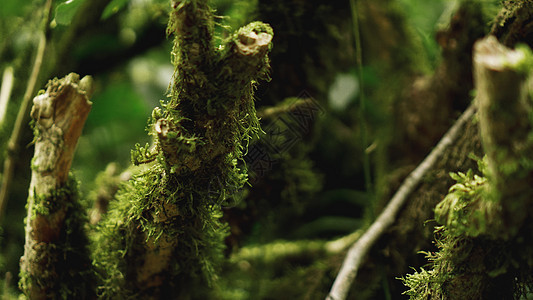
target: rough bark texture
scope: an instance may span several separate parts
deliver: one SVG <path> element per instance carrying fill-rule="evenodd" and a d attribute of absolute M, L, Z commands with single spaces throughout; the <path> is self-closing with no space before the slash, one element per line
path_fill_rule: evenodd
<path fill-rule="evenodd" d="M 459 259 L 465 274 L 479 274 L 476 279 L 474 275 L 469 278 L 459 276 L 454 279 L 454 283 L 442 284 L 443 288 L 449 293 L 448 297 L 461 299 L 481 297 L 486 298 L 512 297 L 513 291 L 516 295 L 528 280 L 527 271 L 521 270 L 510 270 L 505 274 L 501 274 L 505 268 L 505 264 L 509 263 L 508 257 L 521 260 L 525 253 L 531 253 L 523 243 L 487 239 L 482 236 L 475 241 L 471 238 L 453 240 L 446 242 L 445 231 L 441 228 L 436 231 L 437 245 L 442 248 L 444 244 L 449 245 L 447 249 L 455 253 L 456 257 L 450 259 L 450 263 L 457 263 Z M 464 173 L 468 170 L 477 170 L 474 161 L 467 157 L 472 154 L 477 157 L 483 157 L 484 152 L 481 148 L 481 142 L 478 124 L 473 122 L 465 132 L 464 137 L 465 143 L 458 143 L 459 148 L 451 149 L 450 154 L 458 157 L 450 161 L 456 168 L 437 169 L 442 174 L 437 178 L 429 177 L 427 188 L 421 186 L 419 195 L 413 199 L 413 207 L 428 193 L 428 201 L 425 201 L 418 211 L 423 212 L 423 216 L 415 224 L 425 224 L 424 229 L 420 226 L 411 228 L 420 228 L 414 232 L 424 232 L 425 240 L 431 237 L 434 223 L 430 222 L 426 224 L 424 220 L 433 220 L 433 210 L 436 203 L 444 198 L 453 182 L 447 173 L 451 171 Z M 513 46 L 518 42 L 529 42 L 530 26 L 527 26 L 532 5 L 530 1 L 506 1 L 503 8 L 492 26 L 491 33 L 497 36 L 505 46 Z M 517 115 L 504 122 L 510 121 L 507 125 L 501 124 L 493 128 L 508 138 L 514 130 L 506 130 L 510 124 L 520 123 L 519 119 L 525 120 Z M 425 299 L 425 297 L 439 297 L 440 293 L 424 294 L 424 290 L 419 290 L 411 296 L 417 299 Z M 503 86 L 496 90 L 490 88 L 491 92 L 485 90 L 479 91 L 483 96 L 492 93 L 497 94 L 501 92 L 508 93 L 510 86 Z M 479 233 L 479 222 L 472 220 L 474 231 Z M 429 244 L 415 250 L 432 250 Z M 499 223 L 498 227 L 506 231 L 509 227 Z M 525 210 L 517 215 L 523 221 Z M 518 230 L 523 234 L 527 232 L 526 226 Z M 452 269 L 446 268 L 442 271 L 449 275 Z M 523 249 L 522 254 L 516 254 L 515 249 Z M 393 244 L 390 248 L 397 252 L 398 247 Z M 484 260 L 486 266 L 480 267 L 479 262 Z M 419 274 L 430 276 L 423 269 Z M 403 226 L 397 226 L 398 230 L 404 231 Z M 438 210 L 443 210 L 443 205 L 439 204 Z M 441 220 L 449 221 L 443 215 Z M 424 265 L 418 258 L 419 266 Z M 517 220 L 509 220 L 510 225 Z M 514 108 L 508 107 L 501 112 Z M 408 224 L 400 220 L 399 224 Z M 472 291 L 472 294 L 466 294 L 467 291 Z M 432 254 L 430 259 L 436 259 Z"/>
<path fill-rule="evenodd" d="M 396 103 L 395 118 L 397 116 L 395 134 L 398 140 L 392 140 L 390 162 L 397 162 L 410 163 L 385 176 L 389 189 L 384 195 L 384 200 L 388 200 L 406 176 L 411 172 L 421 156 L 425 156 L 431 146 L 435 144 L 447 128 L 451 126 L 451 120 L 456 118 L 454 111 L 465 107 L 471 99 L 470 91 L 473 87 L 471 60 L 471 52 L 475 40 L 483 36 L 482 16 L 478 4 L 467 1 L 460 6 L 451 19 L 449 25 L 438 33 L 437 39 L 443 49 L 443 59 L 432 76 L 420 76 L 410 84 L 405 86 L 402 96 Z M 432 244 L 435 223 L 431 221 L 434 217 L 434 207 L 446 194 L 453 181 L 449 176 L 449 172 L 464 172 L 477 166 L 476 161 L 469 156 L 482 156 L 481 144 L 476 124 L 468 123 L 457 141 L 445 151 L 444 155 L 424 178 L 402 209 L 397 220 L 377 243 L 355 282 L 351 292 L 351 297 L 377 297 L 375 292 L 369 292 L 368 286 L 388 285 L 391 295 L 399 295 L 406 289 L 398 279 L 405 274 L 410 267 L 426 265 L 426 259 L 418 252 L 435 248 Z"/>
<path fill-rule="evenodd" d="M 519 1 L 507 0 L 503 2 L 503 8 L 500 12 L 495 20 L 491 29 L 491 33 L 496 36 L 503 45 L 507 47 L 512 47 L 518 43 L 525 43 L 532 47 L 533 45 L 533 24 L 531 20 L 533 16 L 533 2 L 530 0 Z"/>
<path fill-rule="evenodd" d="M 32 177 L 29 190 L 26 224 L 26 240 L 24 255 L 21 260 L 21 286 L 25 294 L 31 299 L 54 299 L 63 297 L 90 298 L 92 291 L 90 261 L 86 247 L 87 241 L 83 228 L 84 217 L 78 200 L 76 181 L 69 178 L 69 172 L 75 148 L 91 106 L 89 99 L 92 87 L 91 77 L 85 77 L 80 81 L 78 74 L 71 73 L 66 78 L 51 80 L 45 93 L 34 97 L 31 115 L 34 120 L 35 154 L 32 163 Z"/>
<path fill-rule="evenodd" d="M 526 241 L 531 241 L 531 208 L 532 190 L 531 121 L 529 117 L 531 113 L 528 78 L 533 57 L 530 49 L 510 50 L 499 44 L 495 37 L 491 36 L 476 44 L 474 54 L 475 79 L 478 93 L 476 99 L 479 110 L 479 125 L 486 158 L 480 165 L 481 172 L 486 178 L 469 173 L 453 175 L 457 182 L 435 209 L 435 218 L 442 226 L 436 229 L 436 239 L 440 252 L 427 254 L 432 262 L 432 269 L 428 271 L 423 270 L 404 279 L 411 289 L 407 292 L 414 299 L 511 299 L 525 296 L 526 288 L 531 288 L 531 255 L 533 246 Z"/>
<path fill-rule="evenodd" d="M 506 239 L 515 235 L 525 220 L 531 213 L 531 207 L 529 199 L 533 198 L 533 191 L 530 186 L 533 181 L 533 173 L 531 169 L 533 145 L 530 139 L 532 126 L 530 118 L 532 107 L 528 80 L 531 64 L 530 49 L 520 49 L 516 51 L 511 51 L 503 46 L 494 37 L 490 37 L 482 43 L 477 44 L 475 55 L 476 76 L 478 93 L 477 102 L 479 109 L 479 123 L 483 144 L 488 160 L 488 176 L 493 192 L 497 194 L 493 200 L 501 202 L 502 208 L 500 223 L 491 229 L 493 235 Z"/>
<path fill-rule="evenodd" d="M 471 100 L 470 92 L 472 88 L 471 52 L 474 41 L 484 35 L 485 31 L 479 5 L 470 1 L 462 6 L 450 22 L 449 26 L 438 35 L 443 49 L 443 58 L 437 72 L 431 76 L 422 76 L 419 67 L 421 48 L 417 48 L 416 34 L 409 31 L 405 18 L 391 0 L 375 1 L 358 1 L 364 63 L 368 68 L 378 70 L 379 86 L 367 87 L 366 92 L 374 113 L 388 120 L 394 118 L 395 122 L 388 131 L 369 133 L 377 139 L 378 149 L 371 154 L 379 164 L 384 164 L 387 169 L 377 171 L 376 177 L 388 176 L 381 184 L 391 189 L 379 199 L 388 200 L 403 179 L 437 142 Z M 327 108 L 327 90 L 337 72 L 347 72 L 347 68 L 354 67 L 353 29 L 351 25 L 348 2 L 324 3 L 289 1 L 282 10 L 276 2 L 259 1 L 260 18 L 273 21 L 277 34 L 276 47 L 273 53 L 273 86 L 269 86 L 267 96 L 275 102 L 305 89 Z M 406 289 L 397 278 L 409 271 L 409 266 L 422 266 L 426 261 L 417 251 L 430 248 L 434 232 L 431 225 L 423 226 L 425 221 L 433 218 L 433 209 L 446 193 L 452 181 L 447 172 L 475 168 L 477 162 L 467 157 L 471 151 L 480 155 L 481 149 L 476 127 L 469 124 L 459 142 L 450 149 L 425 179 L 403 210 L 399 220 L 372 251 L 372 256 L 363 267 L 351 292 L 351 296 L 358 299 L 383 297 L 382 280 L 388 282 L 392 296 L 399 295 Z M 359 131 L 360 121 L 347 118 L 358 115 L 349 106 L 342 121 L 351 125 L 335 127 L 326 122 L 318 123 L 320 127 L 313 157 L 317 163 L 317 168 L 325 174 L 325 190 L 342 187 L 362 188 L 360 167 L 361 149 L 351 143 L 358 138 L 345 133 L 350 130 Z M 329 289 L 342 259 L 337 259 L 332 270 L 318 271 L 324 284 L 324 290 Z M 342 56 L 329 56 L 331 48 L 347 49 Z M 291 44 L 316 45 L 303 52 Z M 377 124 L 377 119 L 372 119 L 371 129 L 390 125 Z M 281 295 L 293 286 L 287 283 L 286 290 L 276 287 L 276 292 Z M 335 112 L 330 111 L 324 118 L 335 118 Z M 341 145 L 335 149 L 325 147 L 330 144 Z M 397 170 L 397 165 L 412 164 Z M 270 190 L 266 192 L 254 198 L 265 197 Z M 351 209 L 351 216 L 357 215 L 357 211 Z M 295 61 L 305 61 L 301 64 L 290 64 Z M 260 185 L 254 185 L 253 194 Z M 390 136 L 394 137 L 391 142 L 386 139 Z M 343 173 L 349 167 L 351 173 Z M 312 273 L 318 268 L 310 268 Z M 375 154 L 380 151 L 388 153 Z"/>
<path fill-rule="evenodd" d="M 477 124 L 473 123 L 468 125 L 459 141 L 446 153 L 444 157 L 427 176 L 402 211 L 397 222 L 374 248 L 371 257 L 361 271 L 363 274 L 357 280 L 351 292 L 356 297 L 363 297 L 369 294 L 367 286 L 378 286 L 382 279 L 388 287 L 392 295 L 397 295 L 405 289 L 397 278 L 403 276 L 410 266 L 424 266 L 427 261 L 417 252 L 425 250 L 436 250 L 432 244 L 434 225 L 434 207 L 444 198 L 453 182 L 448 172 L 465 172 L 470 169 L 477 169 L 476 161 L 470 157 L 483 157 Z M 407 129 L 398 135 L 411 141 L 400 145 L 409 145 L 409 149 L 393 147 L 394 152 L 408 159 L 420 156 L 419 149 L 426 149 L 431 142 L 446 125 L 446 119 L 450 119 L 450 113 L 455 109 L 464 107 L 470 98 L 469 93 L 472 87 L 471 51 L 475 40 L 483 35 L 483 20 L 477 3 L 465 1 L 451 20 L 448 29 L 438 33 L 437 39 L 443 50 L 443 60 L 433 77 L 416 80 L 413 85 L 405 89 L 405 100 L 400 101 L 398 107 L 402 112 L 397 127 Z M 512 14 L 500 14 L 499 23 L 509 25 L 503 30 L 495 23 L 492 30 L 496 34 L 499 27 L 499 35 L 527 36 L 527 26 L 510 26 L 515 20 Z M 398 185 L 401 178 L 409 173 L 413 167 L 405 167 L 403 171 L 399 170 L 390 176 L 388 181 L 393 192 Z M 449 116 L 438 120 L 435 128 L 432 116 Z M 517 13 L 508 2 L 505 9 Z M 526 4 L 519 3 L 520 10 L 523 15 Z M 383 279 L 383 274 L 389 274 L 387 279 Z M 522 24 L 527 21 L 522 18 Z"/>
<path fill-rule="evenodd" d="M 139 166 L 132 178 L 117 194 L 117 200 L 111 202 L 109 212 L 99 224 L 99 236 L 95 243 L 95 261 L 102 275 L 101 296 L 105 298 L 182 299 L 208 297 L 210 289 L 217 276 L 218 264 L 222 257 L 223 242 L 227 228 L 220 220 L 222 206 L 230 195 L 242 187 L 247 178 L 242 161 L 248 140 L 260 131 L 253 100 L 253 90 L 257 79 L 267 79 L 269 63 L 267 55 L 271 47 L 273 32 L 269 25 L 259 22 L 252 23 L 240 29 L 229 38 L 221 48 L 215 49 L 213 44 L 214 16 L 206 1 L 188 1 L 173 2 L 167 32 L 175 36 L 172 60 L 175 70 L 169 102 L 153 110 L 150 126 L 150 135 L 154 136 L 154 146 L 138 147 L 132 153 L 132 161 Z"/>

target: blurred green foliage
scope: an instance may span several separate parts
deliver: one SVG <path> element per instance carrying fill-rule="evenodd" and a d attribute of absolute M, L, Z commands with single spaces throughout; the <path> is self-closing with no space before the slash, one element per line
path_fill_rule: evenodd
<path fill-rule="evenodd" d="M 354 65 L 325 66 L 322 57 L 352 56 L 353 48 L 340 48 L 336 45 L 306 44 L 302 47 L 303 42 L 346 40 L 352 35 L 330 24 L 320 27 L 327 15 L 350 8 L 348 2 L 321 3 L 316 15 L 305 16 L 313 7 L 300 1 L 288 1 L 283 3 L 288 9 L 280 11 L 286 24 L 272 23 L 275 32 L 273 66 L 281 61 L 278 72 L 299 75 L 290 82 L 275 81 L 260 88 L 256 103 L 258 109 L 275 104 L 270 97 L 271 88 L 285 92 L 305 86 L 316 88 L 313 95 L 338 95 L 345 86 L 329 82 L 323 78 L 348 78 L 349 86 L 356 89 L 344 97 L 343 106 L 336 110 L 323 99 L 318 99 L 328 112 L 317 123 L 316 136 L 299 141 L 300 145 L 280 157 L 272 172 L 265 177 L 266 183 L 250 185 L 241 195 L 244 201 L 230 211 L 240 218 L 241 236 L 234 246 L 263 245 L 282 237 L 289 239 L 326 239 L 345 235 L 366 224 L 364 213 L 372 198 L 363 188 L 361 154 L 365 149 L 358 144 L 360 131 L 356 118 L 361 85 L 366 91 L 383 89 L 383 78 L 378 65 L 363 65 L 363 78 L 357 78 Z M 85 196 L 95 188 L 93 181 L 109 163 L 116 162 L 123 168 L 129 167 L 130 151 L 136 143 L 149 143 L 145 130 L 150 112 L 166 95 L 172 72 L 170 61 L 171 42 L 162 39 L 139 50 L 127 48 L 136 44 L 143 44 L 143 32 L 152 25 L 164 31 L 169 4 L 168 0 L 145 0 L 141 1 L 113 0 L 105 6 L 98 23 L 79 38 L 69 53 L 77 72 L 83 62 L 93 66 L 96 90 L 92 99 L 93 107 L 78 146 L 72 169 L 81 183 L 80 189 Z M 0 11 L 0 72 L 8 64 L 16 68 L 16 84 L 9 109 L 10 117 L 7 123 L 12 123 L 23 93 L 34 47 L 42 0 L 2 0 Z M 299 261 L 283 261 L 283 265 L 258 264 L 255 270 L 245 265 L 232 265 L 226 275 L 230 278 L 225 283 L 227 299 L 249 299 L 256 294 L 265 298 L 283 282 L 286 291 L 291 285 L 282 279 L 283 273 L 293 277 L 312 278 L 311 270 L 323 272 L 327 269 L 322 261 L 315 262 L 310 258 Z M 435 39 L 437 24 L 449 21 L 449 12 L 457 0 L 398 0 L 392 2 L 401 10 L 408 24 L 422 45 L 423 52 L 419 60 L 429 74 L 439 61 L 439 46 Z M 22 255 L 24 202 L 28 179 L 27 173 L 19 179 L 16 190 L 18 205 L 0 229 L 0 290 L 6 270 L 17 275 L 18 258 Z M 259 0 L 213 0 L 217 16 L 216 36 L 224 37 L 258 15 Z M 75 14 L 85 0 L 57 1 L 54 17 L 58 25 L 52 33 L 65 33 L 76 21 Z M 364 115 L 375 138 L 390 124 L 382 101 L 369 101 Z M 0 150 L 4 151 L 12 124 L 1 124 Z M 91 59 L 104 57 L 118 51 L 123 51 L 123 57 L 114 58 L 101 65 L 92 65 Z M 283 58 L 286 53 L 298 53 L 296 57 Z M 303 33 L 309 34 L 309 40 L 299 38 Z M 13 290 L 17 281 L 16 277 L 10 282 Z M 297 20 L 306 20 L 302 25 Z"/>
<path fill-rule="evenodd" d="M 6 1 L 2 1 L 2 8 L 0 11 L 0 16 L 3 18 L 1 19 L 8 18 L 22 17 L 29 6 L 34 5 L 32 4 L 36 1 L 26 0 L 4 0 Z"/>
<path fill-rule="evenodd" d="M 74 17 L 79 8 L 83 3 L 86 0 L 71 0 L 58 4 L 55 10 L 55 15 L 54 19 L 57 24 L 64 25 L 69 25 Z"/>
<path fill-rule="evenodd" d="M 109 83 L 101 88 L 104 88 L 92 97 L 93 107 L 85 126 L 83 134 L 78 144 L 74 168 L 78 174 L 78 178 L 85 184 L 91 183 L 97 173 L 104 169 L 109 162 L 118 162 L 123 168 L 129 165 L 130 151 L 136 143 L 143 143 L 148 142 L 145 131 L 146 122 L 151 110 L 149 104 L 136 90 L 132 82 L 127 77 L 116 74 L 110 74 Z"/>
<path fill-rule="evenodd" d="M 112 0 L 106 7 L 102 14 L 102 19 L 106 19 L 110 17 L 111 15 L 115 14 L 127 4 L 128 4 L 129 0 Z"/>

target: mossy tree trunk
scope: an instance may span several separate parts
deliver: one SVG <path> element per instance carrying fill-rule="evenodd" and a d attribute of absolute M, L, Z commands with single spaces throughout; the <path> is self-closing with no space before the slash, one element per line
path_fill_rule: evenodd
<path fill-rule="evenodd" d="M 78 199 L 77 182 L 69 176 L 69 172 L 77 142 L 92 104 L 88 99 L 92 88 L 91 77 L 84 77 L 80 82 L 78 74 L 72 73 L 63 79 L 50 81 L 46 92 L 35 97 L 31 114 L 34 121 L 35 153 L 32 163 L 32 177 L 29 190 L 26 223 L 26 241 L 24 249 L 24 255 L 21 260 L 21 287 L 26 296 L 31 299 L 50 299 L 67 298 L 86 299 L 94 297 L 94 279 L 87 247 L 88 240 L 83 228 L 86 219 Z"/>
<path fill-rule="evenodd" d="M 462 135 L 456 143 L 447 150 L 443 158 L 425 178 L 400 214 L 396 223 L 376 246 L 368 265 L 385 259 L 389 276 L 389 282 L 394 295 L 402 291 L 406 288 L 396 279 L 406 272 L 409 266 L 424 266 L 427 262 L 419 251 L 437 251 L 436 247 L 430 243 L 434 238 L 433 228 L 436 224 L 434 220 L 434 208 L 446 195 L 454 182 L 448 172 L 466 172 L 470 169 L 477 169 L 475 157 L 483 157 L 484 153 L 476 117 L 466 127 Z M 473 78 L 471 53 L 474 42 L 482 36 L 484 31 L 480 25 L 484 24 L 479 1 L 464 1 L 452 19 L 446 31 L 442 31 L 437 35 L 439 43 L 443 49 L 443 60 L 432 79 L 422 81 L 430 84 L 419 85 L 417 81 L 407 92 L 408 97 L 401 103 L 399 107 L 416 107 L 420 101 L 432 102 L 422 105 L 431 105 L 438 110 L 447 110 L 442 105 L 452 107 L 452 103 L 442 104 L 453 99 L 453 107 L 461 107 L 471 99 L 469 92 Z M 530 29 L 526 24 L 531 15 L 531 4 L 506 2 L 490 30 L 490 34 L 496 35 L 506 46 L 512 47 L 518 42 L 529 42 Z M 362 275 L 352 290 L 354 294 L 369 284 Z M 432 123 L 417 123 L 413 124 L 404 123 L 397 127 L 408 128 L 415 125 L 419 128 L 433 127 Z M 411 112 L 401 113 L 400 118 L 408 121 L 410 113 L 417 114 L 418 107 Z M 421 120 L 440 112 L 428 110 L 421 110 L 426 112 Z M 418 131 L 417 138 L 426 138 L 422 131 Z M 373 275 L 377 272 L 374 267 L 366 269 Z M 412 145 L 411 141 L 403 145 Z M 445 121 L 451 119 L 450 115 Z M 423 95 L 433 95 L 428 97 Z"/>
<path fill-rule="evenodd" d="M 532 111 L 529 84 L 533 55 L 527 46 L 512 51 L 499 44 L 495 37 L 491 36 L 477 43 L 474 52 L 475 77 L 477 90 L 476 100 L 479 111 L 479 126 L 486 157 L 480 164 L 480 171 L 485 177 L 475 175 L 471 170 L 467 173 L 458 173 L 452 176 L 458 182 L 450 190 L 449 194 L 435 208 L 435 218 L 442 226 L 437 228 L 437 244 L 440 249 L 438 253 L 427 255 L 433 262 L 433 270 L 423 270 L 404 279 L 409 288 L 408 294 L 415 299 L 497 299 L 511 299 L 523 296 L 532 285 L 531 270 L 532 266 L 531 223 L 533 213 L 531 209 L 533 165 L 531 134 L 532 124 L 530 116 Z"/>
<path fill-rule="evenodd" d="M 480 171 L 488 177 L 475 176 L 473 171 L 466 172 L 465 165 L 456 164 L 456 170 L 465 170 L 453 177 L 459 183 L 452 187 L 452 192 L 436 207 L 435 218 L 445 226 L 437 227 L 435 232 L 439 253 L 428 253 L 433 266 L 433 270 L 423 270 L 413 275 L 409 275 L 405 280 L 406 285 L 411 288 L 408 292 L 412 299 L 437 299 L 442 296 L 454 299 L 498 298 L 508 299 L 522 295 L 531 287 L 531 232 L 531 215 L 528 197 L 531 193 L 530 146 L 528 139 L 531 133 L 530 113 L 531 109 L 530 98 L 527 94 L 527 74 L 531 61 L 529 51 L 523 48 L 517 52 L 505 49 L 492 40 L 477 47 L 476 54 L 478 101 L 480 108 L 479 122 L 473 121 L 464 134 L 465 143 L 450 150 L 450 156 L 464 157 L 458 161 L 468 162 L 467 156 L 471 153 L 482 158 L 483 152 L 480 148 L 480 135 L 483 135 L 483 144 L 487 159 L 480 164 Z M 533 13 L 533 4 L 529 1 L 504 1 L 502 9 L 493 24 L 491 31 L 506 47 L 513 47 L 521 41 L 531 46 L 531 28 L 527 25 Z M 442 199 L 446 194 L 441 192 L 433 195 L 431 199 Z M 451 179 L 436 180 L 439 185 Z"/>
<path fill-rule="evenodd" d="M 416 35 L 409 27 L 407 18 L 394 0 L 356 1 L 359 12 L 364 64 L 369 69 L 378 70 L 379 84 L 368 83 L 365 90 L 369 108 L 368 115 L 380 114 L 383 122 L 374 117 L 369 117 L 370 138 L 379 146 L 370 155 L 374 163 L 378 199 L 385 201 L 398 186 L 400 180 L 428 153 L 458 114 L 458 110 L 466 107 L 471 98 L 469 94 L 472 88 L 471 50 L 475 40 L 482 37 L 488 29 L 478 2 L 462 1 L 460 7 L 451 18 L 449 26 L 437 34 L 443 50 L 443 57 L 434 74 L 420 74 L 425 63 L 422 48 Z M 356 66 L 354 41 L 349 2 L 321 3 L 294 1 L 258 1 L 259 17 L 274 24 L 276 30 L 275 48 L 273 52 L 273 86 L 269 84 L 264 100 L 276 103 L 305 89 L 328 111 L 327 93 L 337 72 L 345 72 Z M 433 237 L 431 226 L 420 226 L 433 216 L 433 209 L 452 183 L 447 172 L 475 167 L 475 163 L 463 149 L 480 154 L 477 127 L 469 124 L 463 136 L 428 175 L 401 213 L 399 219 L 378 243 L 367 260 L 351 291 L 351 296 L 360 299 L 381 297 L 384 291 L 376 287 L 386 281 L 392 295 L 398 295 L 406 289 L 397 278 L 408 272 L 410 266 L 422 266 L 426 261 L 417 251 L 429 248 Z M 329 110 L 311 133 L 311 149 L 304 150 L 304 155 L 311 151 L 316 171 L 325 173 L 324 190 L 341 187 L 363 188 L 361 161 L 363 146 L 357 133 L 346 137 L 346 127 L 335 126 L 338 112 Z M 342 260 L 333 258 L 330 269 L 309 268 L 313 278 L 321 284 L 324 291 L 329 288 Z M 271 193 L 271 181 L 260 180 L 251 191 L 249 204 Z M 360 132 L 361 121 L 353 105 L 342 116 L 354 132 Z M 285 291 L 278 285 L 270 292 L 280 295 L 292 292 L 293 284 L 287 284 Z M 267 203 L 271 205 L 283 197 L 271 197 Z M 343 48 L 343 55 L 331 55 L 332 51 Z M 303 201 L 306 205 L 316 200 L 312 195 Z M 296 44 L 310 45 L 304 53 Z M 277 217 L 282 210 L 273 208 Z M 352 215 L 357 215 L 358 210 L 352 210 Z M 381 206 L 376 204 L 376 214 Z M 296 161 L 294 154 L 289 160 Z"/>
<path fill-rule="evenodd" d="M 237 30 L 219 49 L 213 46 L 214 15 L 207 0 L 173 2 L 167 33 L 175 36 L 172 58 L 175 69 L 169 101 L 154 109 L 149 126 L 149 133 L 154 139 L 153 146 L 139 147 L 132 154 L 132 161 L 139 166 L 132 178 L 117 194 L 117 200 L 111 202 L 109 212 L 99 224 L 99 235 L 95 241 L 95 261 L 103 280 L 100 292 L 103 298 L 178 298 L 182 299 L 206 297 L 217 275 L 217 266 L 221 259 L 227 228 L 219 219 L 222 215 L 221 208 L 227 198 L 243 186 L 247 179 L 246 169 L 242 161 L 247 143 L 260 129 L 253 100 L 253 91 L 257 80 L 268 78 L 269 63 L 267 54 L 271 47 L 273 32 L 269 25 L 257 21 Z"/>
<path fill-rule="evenodd" d="M 379 196 L 375 214 L 380 210 L 393 195 L 404 179 L 436 144 L 458 114 L 457 110 L 464 109 L 471 99 L 470 92 L 473 87 L 472 76 L 471 53 L 474 42 L 483 36 L 486 30 L 483 26 L 484 17 L 478 2 L 462 1 L 451 17 L 448 26 L 441 28 L 436 37 L 442 49 L 442 58 L 433 74 L 420 74 L 420 69 L 416 69 L 416 65 L 421 63 L 420 55 L 412 56 L 416 51 L 416 38 L 409 30 L 408 26 L 395 26 L 395 30 L 400 30 L 404 33 L 400 36 L 411 46 L 405 49 L 398 46 L 390 48 L 390 56 L 399 60 L 389 72 L 389 77 L 384 77 L 390 84 L 374 92 L 376 98 L 388 99 L 392 109 L 388 110 L 394 126 L 385 130 L 380 138 L 388 139 L 383 154 L 375 153 L 378 191 Z M 372 299 L 378 297 L 388 297 L 383 294 L 400 295 L 406 288 L 398 279 L 413 266 L 422 266 L 427 263 L 420 251 L 432 249 L 433 230 L 432 223 L 434 207 L 446 193 L 453 181 L 447 174 L 452 171 L 465 171 L 476 166 L 476 162 L 469 158 L 469 154 L 482 155 L 481 147 L 476 126 L 468 122 L 461 135 L 453 145 L 445 150 L 444 154 L 424 177 L 400 211 L 395 222 L 376 243 L 366 259 L 350 291 L 349 297 L 360 299 Z M 370 8 L 376 3 L 369 1 Z M 402 60 L 403 55 L 411 60 Z M 405 21 L 400 14 L 397 18 Z M 400 64 L 408 61 L 408 66 Z M 389 22 L 397 20 L 391 17 Z M 367 57 L 374 54 L 367 52 Z M 339 259 L 335 264 L 341 265 Z M 405 41 L 400 39 L 400 45 Z"/>

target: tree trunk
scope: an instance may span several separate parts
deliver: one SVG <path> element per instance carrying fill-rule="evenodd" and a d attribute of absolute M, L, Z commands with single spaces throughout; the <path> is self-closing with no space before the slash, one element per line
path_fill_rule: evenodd
<path fill-rule="evenodd" d="M 453 176 L 457 183 L 435 209 L 435 218 L 442 226 L 436 229 L 439 252 L 427 255 L 433 262 L 433 269 L 428 271 L 423 270 L 405 279 L 406 284 L 412 289 L 407 292 L 415 299 L 515 299 L 525 295 L 525 291 L 531 286 L 531 255 L 533 247 L 531 243 L 531 221 L 533 214 L 531 209 L 533 168 L 532 143 L 530 138 L 532 126 L 530 118 L 531 110 L 528 82 L 533 55 L 529 48 L 510 50 L 499 44 L 495 37 L 491 36 L 475 44 L 474 63 L 477 92 L 476 100 L 479 111 L 479 125 L 486 158 L 479 166 L 484 177 L 474 175 L 470 170 L 467 174 L 459 173 Z"/>
<path fill-rule="evenodd" d="M 252 23 L 238 30 L 221 48 L 215 49 L 213 42 L 214 15 L 206 0 L 189 1 L 174 2 L 167 31 L 175 36 L 172 60 L 175 68 L 170 101 L 153 110 L 149 132 L 155 139 L 153 147 L 138 147 L 132 154 L 132 160 L 138 167 L 132 179 L 117 193 L 117 200 L 111 202 L 109 212 L 99 224 L 99 237 L 96 242 L 95 260 L 104 280 L 101 290 L 101 297 L 117 299 L 132 297 L 147 299 L 178 298 L 183 299 L 207 297 L 217 274 L 218 265 L 221 260 L 227 228 L 219 219 L 222 215 L 221 209 L 228 197 L 242 187 L 247 179 L 246 170 L 241 164 L 248 140 L 260 131 L 252 95 L 256 80 L 268 78 L 269 61 L 267 55 L 271 47 L 273 32 L 269 25 L 259 22 Z"/>
<path fill-rule="evenodd" d="M 21 287 L 29 299 L 55 299 L 63 297 L 82 299 L 94 298 L 94 279 L 87 247 L 88 241 L 83 228 L 86 218 L 78 199 L 77 182 L 68 176 L 75 148 L 92 103 L 88 100 L 92 91 L 92 81 L 90 77 L 84 77 L 80 82 L 78 74 L 71 73 L 67 77 L 50 81 L 45 93 L 35 97 L 31 115 L 34 121 L 35 145 L 35 153 L 32 163 L 32 177 L 29 190 L 26 223 L 26 243 L 24 249 L 24 255 L 21 260 Z"/>

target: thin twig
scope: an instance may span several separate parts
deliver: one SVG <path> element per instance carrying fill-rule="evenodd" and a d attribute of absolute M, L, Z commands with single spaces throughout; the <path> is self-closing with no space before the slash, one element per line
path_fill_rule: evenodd
<path fill-rule="evenodd" d="M 329 294 L 326 299 L 329 300 L 341 300 L 346 299 L 351 285 L 364 258 L 372 246 L 385 231 L 394 221 L 398 212 L 406 200 L 409 195 L 416 187 L 423 177 L 431 168 L 441 156 L 446 148 L 452 144 L 457 138 L 466 122 L 469 121 L 476 111 L 474 104 L 471 104 L 443 137 L 432 151 L 422 162 L 405 180 L 386 207 L 376 220 L 365 233 L 349 250 Z"/>
<path fill-rule="evenodd" d="M 5 68 L 2 78 L 2 84 L 0 90 L 0 126 L 3 122 L 7 111 L 7 108 L 9 100 L 13 86 L 13 67 L 9 66 Z"/>
<path fill-rule="evenodd" d="M 17 115 L 13 131 L 7 145 L 7 156 L 4 163 L 4 169 L 2 179 L 2 183 L 0 187 L 0 220 L 3 218 L 4 212 L 7 202 L 7 198 L 13 175 L 15 162 L 15 155 L 17 154 L 20 142 L 23 127 L 29 115 L 30 103 L 35 91 L 37 80 L 39 76 L 47 42 L 46 37 L 49 26 L 50 17 L 51 13 L 53 0 L 47 0 L 44 12 L 43 25 L 43 30 L 39 32 L 39 43 L 33 67 L 21 105 Z"/>

